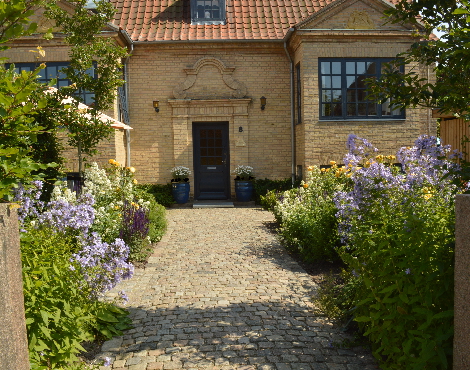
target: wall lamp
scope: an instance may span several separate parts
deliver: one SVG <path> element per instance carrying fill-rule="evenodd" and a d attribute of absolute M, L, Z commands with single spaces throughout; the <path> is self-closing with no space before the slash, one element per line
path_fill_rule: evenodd
<path fill-rule="evenodd" d="M 260 99 L 261 106 L 261 110 L 264 110 L 266 105 L 266 99 L 267 101 L 266 97 L 262 96 Z"/>
<path fill-rule="evenodd" d="M 158 114 L 159 110 L 159 101 L 157 100 L 155 101 L 153 101 L 153 106 L 155 110 L 155 112 L 157 112 Z"/>

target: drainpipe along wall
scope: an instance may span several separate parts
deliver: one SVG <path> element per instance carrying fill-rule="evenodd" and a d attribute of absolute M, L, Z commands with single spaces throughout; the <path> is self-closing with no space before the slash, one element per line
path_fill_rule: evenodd
<path fill-rule="evenodd" d="M 292 185 L 293 187 L 295 182 L 296 158 L 295 132 L 295 107 L 294 84 L 294 62 L 287 48 L 287 43 L 295 29 L 291 27 L 286 34 L 284 38 L 284 48 L 290 64 L 290 90 L 291 112 L 291 175 Z"/>
<path fill-rule="evenodd" d="M 130 49 L 129 56 L 125 59 L 123 63 L 126 94 L 127 100 L 126 98 L 126 103 L 128 106 L 129 92 L 129 85 L 128 70 L 127 65 L 134 48 L 133 42 L 129 37 L 126 31 L 121 29 L 120 31 L 130 44 Z M 131 151 L 130 142 L 131 144 L 130 135 L 130 129 L 125 129 L 126 141 L 126 166 L 131 168 Z M 130 122 L 124 122 L 127 124 L 130 126 Z M 118 118 L 122 121 L 122 116 Z M 128 112 L 129 111 L 127 106 L 126 108 Z"/>

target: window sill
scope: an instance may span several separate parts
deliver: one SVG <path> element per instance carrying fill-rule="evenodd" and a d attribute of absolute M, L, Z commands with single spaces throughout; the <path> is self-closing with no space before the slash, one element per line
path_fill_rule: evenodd
<path fill-rule="evenodd" d="M 371 121 L 369 122 L 377 121 L 381 122 L 390 121 L 405 121 L 408 119 L 404 118 L 371 118 L 355 119 L 357 118 L 351 119 L 341 119 L 337 118 L 339 119 L 319 119 L 318 122 L 358 122 Z"/>
<path fill-rule="evenodd" d="M 199 21 L 191 21 L 191 25 L 224 25 L 226 24 L 225 20 L 203 20 Z"/>

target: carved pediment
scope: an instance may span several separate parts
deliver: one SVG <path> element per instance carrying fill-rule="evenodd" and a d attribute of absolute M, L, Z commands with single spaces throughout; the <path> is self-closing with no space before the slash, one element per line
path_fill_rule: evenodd
<path fill-rule="evenodd" d="M 352 29 L 375 29 L 376 27 L 370 16 L 368 12 L 364 11 L 362 11 L 354 10 L 350 15 L 348 20 L 347 27 L 347 28 Z"/>
<path fill-rule="evenodd" d="M 212 57 L 205 57 L 198 60 L 192 68 L 184 69 L 187 78 L 180 84 L 174 88 L 173 92 L 175 99 L 187 99 L 191 98 L 195 99 L 212 98 L 245 98 L 247 91 L 246 86 L 242 83 L 233 78 L 233 73 L 235 68 L 228 67 L 219 59 Z"/>
<path fill-rule="evenodd" d="M 393 5 L 382 0 L 338 0 L 331 3 L 302 22 L 298 24 L 298 29 L 326 29 L 333 30 L 337 29 L 366 30 L 378 29 L 383 30 L 392 29 L 396 30 L 398 26 L 407 30 L 412 29 L 412 25 L 400 25 L 389 23 L 383 18 L 384 11 Z"/>

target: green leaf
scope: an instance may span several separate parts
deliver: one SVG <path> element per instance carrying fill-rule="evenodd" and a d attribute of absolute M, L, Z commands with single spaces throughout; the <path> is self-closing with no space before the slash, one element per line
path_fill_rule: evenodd
<path fill-rule="evenodd" d="M 115 316 L 110 313 L 106 311 L 99 311 L 97 314 L 97 318 L 103 321 L 108 322 L 119 322 L 119 321 Z"/>

